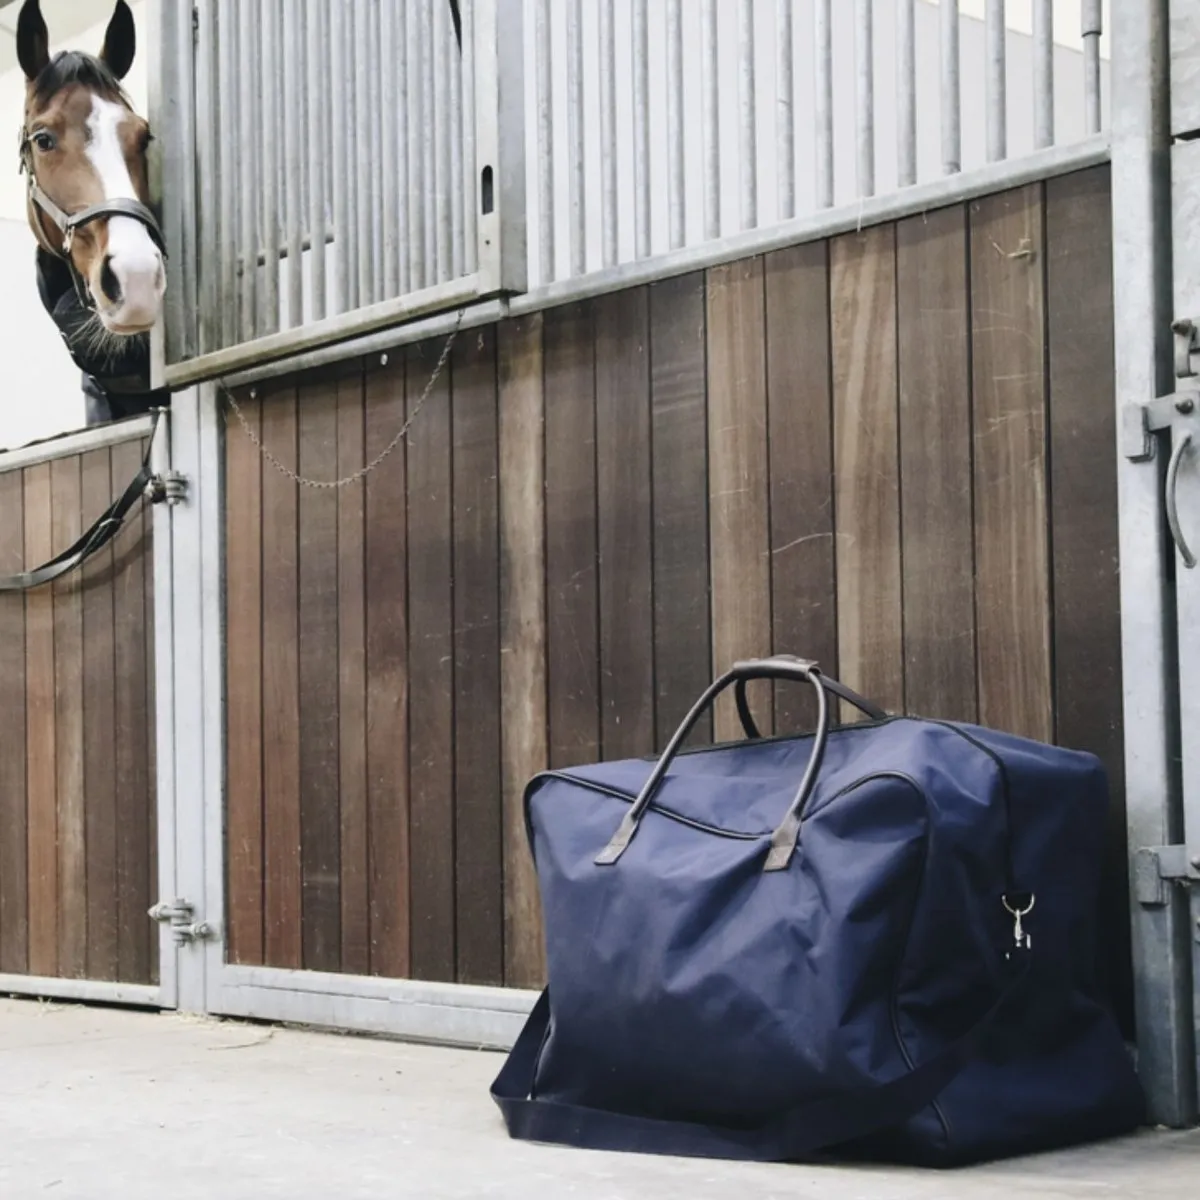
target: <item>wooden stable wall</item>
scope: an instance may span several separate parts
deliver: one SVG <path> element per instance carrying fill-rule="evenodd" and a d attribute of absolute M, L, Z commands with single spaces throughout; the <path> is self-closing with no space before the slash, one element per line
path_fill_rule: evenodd
<path fill-rule="evenodd" d="M 736 658 L 778 650 L 806 655 L 891 709 L 970 720 L 1099 752 L 1110 769 L 1114 796 L 1105 933 L 1128 1015 L 1108 170 L 1102 168 L 464 334 L 404 444 L 366 478 L 337 490 L 298 488 L 263 460 L 231 417 L 227 434 L 229 739 L 228 813 L 230 952 L 237 962 L 492 984 L 537 985 L 543 976 L 536 895 L 521 824 L 521 787 L 539 767 L 653 752 L 713 675 Z M 442 341 L 277 385 L 244 408 L 270 452 L 311 478 L 343 477 L 386 448 L 428 380 Z M 787 731 L 807 725 L 803 691 L 759 692 L 759 724 Z M 735 716 L 726 704 L 701 736 L 736 737 Z"/>
<path fill-rule="evenodd" d="M 93 556 L 80 572 L 28 593 L 0 593 L 0 973 L 151 984 L 158 982 L 157 931 L 146 912 L 156 899 L 156 835 L 154 771 L 153 582 L 150 514 L 135 511 L 114 544 Z M 126 486 L 138 469 L 146 446 L 131 442 L 0 474 L 0 575 L 36 567 L 72 544 Z"/>

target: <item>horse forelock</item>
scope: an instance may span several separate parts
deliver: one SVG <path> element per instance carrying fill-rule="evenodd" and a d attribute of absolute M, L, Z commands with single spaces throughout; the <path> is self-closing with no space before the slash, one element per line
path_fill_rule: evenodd
<path fill-rule="evenodd" d="M 82 86 L 106 99 L 131 107 L 129 99 L 117 77 L 105 63 L 95 56 L 79 51 L 61 51 L 50 60 L 32 84 L 31 98 L 37 108 L 43 108 L 63 89 L 72 85 Z"/>

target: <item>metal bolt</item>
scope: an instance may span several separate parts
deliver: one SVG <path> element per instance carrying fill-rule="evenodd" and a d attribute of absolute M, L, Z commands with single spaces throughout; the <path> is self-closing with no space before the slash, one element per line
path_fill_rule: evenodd
<path fill-rule="evenodd" d="M 251 400 L 256 400 L 258 397 L 257 387 L 252 387 L 249 392 L 249 396 Z"/>
<path fill-rule="evenodd" d="M 389 357 L 387 353 L 382 353 L 380 356 L 380 366 L 387 366 L 389 361 Z"/>
<path fill-rule="evenodd" d="M 1185 398 L 1177 401 L 1175 406 L 1177 411 L 1182 414 L 1189 414 L 1193 412 L 1195 408 L 1195 403 L 1193 399 L 1189 398 Z"/>
<path fill-rule="evenodd" d="M 1200 853 L 1191 858 L 1191 866 L 1198 871 L 1200 871 Z"/>

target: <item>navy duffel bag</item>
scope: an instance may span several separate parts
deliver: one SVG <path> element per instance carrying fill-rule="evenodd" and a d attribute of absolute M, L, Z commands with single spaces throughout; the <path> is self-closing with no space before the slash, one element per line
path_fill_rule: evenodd
<path fill-rule="evenodd" d="M 513 1137 L 596 1149 L 754 1160 L 858 1158 L 947 1166 L 1119 1135 L 1139 1126 L 1145 1105 L 1128 1051 L 1095 977 L 1096 909 L 1109 789 L 1096 757 L 965 724 L 886 715 L 801 660 L 781 656 L 737 665 L 707 688 L 660 757 L 541 772 L 526 788 L 526 819 L 545 915 L 548 984 L 491 1090 Z M 813 685 L 819 703 L 816 734 L 760 739 L 749 717 L 744 685 L 752 679 L 793 679 Z M 691 727 L 721 690 L 735 684 L 747 741 L 682 751 Z M 870 719 L 841 727 L 830 721 L 830 694 L 858 705 Z"/>

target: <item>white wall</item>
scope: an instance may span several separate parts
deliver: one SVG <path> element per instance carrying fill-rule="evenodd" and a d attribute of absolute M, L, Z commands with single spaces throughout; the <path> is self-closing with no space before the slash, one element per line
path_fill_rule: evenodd
<path fill-rule="evenodd" d="M 10 449 L 83 426 L 86 417 L 78 370 L 66 352 L 56 326 L 42 306 L 36 288 L 34 258 L 36 243 L 27 223 L 25 211 L 25 179 L 16 169 L 15 131 L 21 126 L 25 83 L 20 67 L 12 67 L 0 75 L 0 130 L 12 130 L 10 170 L 0 161 L 0 280 L 0 359 L 4 387 L 0 391 L 0 448 Z M 98 18 L 95 24 L 52 49 L 75 48 L 98 52 L 112 7 L 111 0 L 86 0 L 86 9 Z M 147 66 L 144 0 L 131 3 L 142 37 L 142 48 L 125 83 L 135 105 L 145 113 Z M 43 5 L 52 38 L 55 33 L 55 6 Z M 16 4 L 5 12 L 15 21 Z M 5 30 L 0 37 L 12 38 Z"/>

